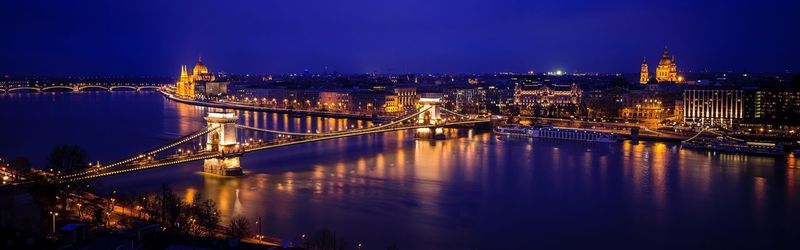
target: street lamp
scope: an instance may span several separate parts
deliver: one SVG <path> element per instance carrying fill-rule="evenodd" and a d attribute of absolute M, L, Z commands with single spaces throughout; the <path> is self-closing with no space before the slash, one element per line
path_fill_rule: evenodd
<path fill-rule="evenodd" d="M 50 214 L 52 215 L 52 232 L 55 237 L 56 229 L 56 216 L 60 215 L 56 212 L 52 212 L 51 210 Z"/>
<path fill-rule="evenodd" d="M 83 217 L 81 215 L 82 210 L 81 208 L 82 204 L 81 203 L 77 203 L 78 210 L 79 214 L 79 218 Z"/>
<path fill-rule="evenodd" d="M 258 238 L 260 242 L 262 238 L 262 230 L 261 221 L 261 217 L 258 217 L 258 221 L 257 219 L 256 223 L 258 226 L 258 231 L 257 238 Z"/>

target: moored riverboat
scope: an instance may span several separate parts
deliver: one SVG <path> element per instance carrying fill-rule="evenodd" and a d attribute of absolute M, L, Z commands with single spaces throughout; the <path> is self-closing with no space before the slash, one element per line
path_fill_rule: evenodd
<path fill-rule="evenodd" d="M 507 136 L 514 136 L 534 138 L 564 140 L 590 142 L 609 143 L 618 142 L 623 139 L 619 134 L 607 132 L 597 131 L 586 129 L 570 128 L 556 127 L 545 125 L 530 126 L 516 125 L 508 125 L 506 126 L 497 126 L 494 130 L 495 134 Z"/>
<path fill-rule="evenodd" d="M 703 138 L 695 138 L 691 140 L 683 141 L 681 145 L 684 148 L 699 149 L 723 152 L 728 153 L 753 154 L 760 155 L 784 155 L 785 153 L 781 144 L 770 142 L 762 142 L 743 140 L 725 136 L 717 136 L 719 137 Z"/>

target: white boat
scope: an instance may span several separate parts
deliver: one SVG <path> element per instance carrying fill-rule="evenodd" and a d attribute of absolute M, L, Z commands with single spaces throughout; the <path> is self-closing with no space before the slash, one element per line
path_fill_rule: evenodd
<path fill-rule="evenodd" d="M 494 129 L 495 134 L 510 136 L 519 136 L 532 138 L 566 140 L 607 143 L 620 142 L 623 138 L 619 135 L 614 133 L 597 131 L 586 129 L 568 128 L 554 127 L 545 125 L 532 127 L 519 125 L 512 125 L 508 126 L 499 126 Z"/>
<path fill-rule="evenodd" d="M 495 127 L 493 131 L 496 134 L 508 136 L 517 136 L 528 137 L 528 132 L 531 128 L 530 126 L 518 125 L 508 125 L 504 126 L 499 126 Z"/>
<path fill-rule="evenodd" d="M 699 137 L 691 140 L 683 141 L 681 146 L 687 148 L 700 149 L 732 153 L 767 155 L 784 155 L 783 145 L 771 142 L 760 142 L 743 140 L 726 136 L 719 136 L 714 138 Z"/>

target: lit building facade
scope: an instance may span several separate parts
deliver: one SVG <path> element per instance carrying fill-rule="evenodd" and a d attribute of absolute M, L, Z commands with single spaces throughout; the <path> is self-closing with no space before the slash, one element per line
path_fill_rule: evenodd
<path fill-rule="evenodd" d="M 621 117 L 621 113 L 624 107 L 625 101 L 625 97 L 629 94 L 629 89 L 620 87 L 610 87 L 602 89 L 598 89 L 587 91 L 586 95 L 583 99 L 586 110 L 586 116 L 593 118 L 610 118 Z"/>
<path fill-rule="evenodd" d="M 667 83 L 661 83 L 659 84 L 648 84 L 641 89 L 631 90 L 620 96 L 623 106 L 619 113 L 621 118 L 629 120 L 643 121 L 648 126 L 655 126 L 659 123 L 665 120 L 677 120 L 681 118 L 674 117 L 677 111 L 675 108 L 676 101 L 682 98 L 683 90 L 684 89 L 682 85 Z"/>
<path fill-rule="evenodd" d="M 368 114 L 373 114 L 394 113 L 398 111 L 398 96 L 390 92 L 382 91 L 355 91 L 350 93 L 350 101 L 351 99 L 350 111 Z"/>
<path fill-rule="evenodd" d="M 479 93 L 484 97 L 484 106 L 485 108 L 484 113 L 501 114 L 506 114 L 510 113 L 514 103 L 514 89 L 512 86 L 504 85 L 500 85 L 496 86 L 489 86 L 485 88 L 478 88 Z"/>
<path fill-rule="evenodd" d="M 399 95 L 390 94 L 385 96 L 384 111 L 386 113 L 392 114 L 397 113 L 403 111 L 405 111 L 400 108 L 399 99 Z"/>
<path fill-rule="evenodd" d="M 661 93 L 648 90 L 636 90 L 629 93 L 623 97 L 624 108 L 620 112 L 621 117 L 628 120 L 651 121 L 656 122 L 665 119 L 671 118 L 674 111 L 674 100 L 666 96 Z"/>
<path fill-rule="evenodd" d="M 745 123 L 751 126 L 779 129 L 783 127 L 788 128 L 794 128 L 800 126 L 800 88 L 794 87 L 762 87 L 745 91 Z"/>
<path fill-rule="evenodd" d="M 688 89 L 684 91 L 683 110 L 683 120 L 685 124 L 692 125 L 718 127 L 724 127 L 728 128 L 737 125 L 744 117 L 744 91 L 736 89 Z"/>
<path fill-rule="evenodd" d="M 327 90 L 319 92 L 319 106 L 324 109 L 330 111 L 342 111 L 349 110 L 351 106 L 352 100 L 351 91 L 343 90 Z"/>
<path fill-rule="evenodd" d="M 667 48 L 665 48 L 661 59 L 656 70 L 656 80 L 659 82 L 680 82 L 678 75 L 677 70 L 677 65 L 674 56 L 670 56 L 669 52 Z"/>
<path fill-rule="evenodd" d="M 483 97 L 477 88 L 471 87 L 444 88 L 442 95 L 442 103 L 446 109 L 463 114 L 476 114 L 483 110 Z"/>
<path fill-rule="evenodd" d="M 196 97 L 196 89 L 198 84 L 207 82 L 211 82 L 215 80 L 214 75 L 209 72 L 208 68 L 204 65 L 201 58 L 198 58 L 198 61 L 194 67 L 190 76 L 185 65 L 181 66 L 181 73 L 176 85 L 176 93 L 179 97 L 193 99 Z M 227 91 L 227 85 L 225 86 L 216 86 L 210 89 L 215 92 Z"/>
<path fill-rule="evenodd" d="M 567 117 L 579 115 L 582 94 L 582 91 L 577 84 L 556 84 L 532 82 L 530 83 L 517 83 L 515 87 L 514 103 L 519 109 L 521 115 Z"/>
<path fill-rule="evenodd" d="M 396 87 L 392 90 L 397 97 L 398 108 L 402 111 L 411 111 L 416 110 L 416 106 L 418 99 L 419 101 L 419 96 L 417 95 L 417 91 L 415 87 Z"/>

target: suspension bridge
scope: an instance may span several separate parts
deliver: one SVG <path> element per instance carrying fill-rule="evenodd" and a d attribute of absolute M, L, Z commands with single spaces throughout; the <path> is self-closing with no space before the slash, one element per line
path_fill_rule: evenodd
<path fill-rule="evenodd" d="M 275 148 L 334 139 L 383 133 L 404 130 L 415 130 L 416 138 L 431 139 L 444 139 L 443 127 L 469 126 L 492 122 L 489 116 L 464 115 L 441 108 L 438 99 L 420 100 L 421 107 L 416 112 L 399 117 L 389 122 L 372 126 L 335 131 L 308 133 L 274 130 L 237 124 L 238 117 L 235 113 L 217 112 L 209 112 L 205 118 L 207 126 L 169 143 L 109 164 L 99 164 L 78 172 L 60 174 L 54 177 L 58 182 L 71 182 L 85 180 L 198 161 L 204 161 L 203 168 L 204 172 L 228 176 L 242 175 L 242 169 L 238 161 L 242 155 Z M 248 131 L 255 133 L 274 134 L 274 138 L 267 140 L 244 139 L 239 132 Z M 189 144 L 203 146 L 196 150 L 179 150 L 172 154 L 164 154 L 167 150 Z M 205 136 L 205 144 L 194 141 L 202 140 Z"/>

